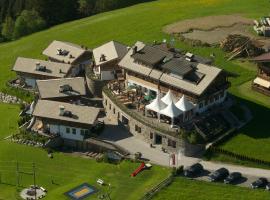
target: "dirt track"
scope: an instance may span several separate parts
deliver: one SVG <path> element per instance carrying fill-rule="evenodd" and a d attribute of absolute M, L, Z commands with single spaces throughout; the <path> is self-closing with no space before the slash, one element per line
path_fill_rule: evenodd
<path fill-rule="evenodd" d="M 214 29 L 218 27 L 229 27 L 238 24 L 252 25 L 253 24 L 253 20 L 243 17 L 239 15 L 221 15 L 219 16 L 210 16 L 192 19 L 183 20 L 164 27 L 164 32 L 171 34 L 176 33 L 185 33 L 195 29 L 198 30 L 210 30 Z"/>
<path fill-rule="evenodd" d="M 230 34 L 241 34 L 255 39 L 263 46 L 270 47 L 270 39 L 258 36 L 257 36 L 251 32 L 253 21 L 252 19 L 249 19 L 239 15 L 235 14 L 236 15 L 230 15 L 210 16 L 192 19 L 188 19 L 171 24 L 164 27 L 163 31 L 169 34 L 181 34 L 185 38 L 191 40 L 198 40 L 204 43 L 211 44 L 209 45 L 217 44 L 224 39 Z"/>

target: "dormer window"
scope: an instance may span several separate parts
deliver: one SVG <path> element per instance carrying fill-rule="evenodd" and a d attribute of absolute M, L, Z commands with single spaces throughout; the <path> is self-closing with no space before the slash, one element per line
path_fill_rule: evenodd
<path fill-rule="evenodd" d="M 106 61 L 106 56 L 103 54 L 101 54 L 100 58 L 100 62 L 102 62 Z"/>

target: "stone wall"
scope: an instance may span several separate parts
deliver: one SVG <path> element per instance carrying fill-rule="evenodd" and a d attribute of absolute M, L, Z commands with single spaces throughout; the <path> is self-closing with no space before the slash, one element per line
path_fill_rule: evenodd
<path fill-rule="evenodd" d="M 95 80 L 90 77 L 88 76 L 90 75 L 86 75 L 87 86 L 90 94 L 93 96 L 102 97 L 102 89 L 104 85 L 104 82 L 100 80 L 97 79 Z"/>
<path fill-rule="evenodd" d="M 160 145 L 169 152 L 177 152 L 184 147 L 183 144 L 183 140 L 180 139 L 161 132 L 161 131 L 156 130 L 140 122 L 134 118 L 130 116 L 122 110 L 103 92 L 103 103 L 107 116 L 110 120 L 115 120 L 125 125 L 125 126 L 129 131 L 129 132 L 137 137 L 138 137 L 150 144 L 158 144 L 156 143 L 156 139 L 158 136 L 161 140 L 161 141 Z M 170 143 L 175 143 L 175 148 L 168 144 L 170 139 Z M 128 123 L 126 124 L 127 119 Z"/>
<path fill-rule="evenodd" d="M 18 98 L 14 96 L 13 96 L 0 92 L 0 102 L 5 103 L 16 104 L 25 103 L 27 103 Z"/>

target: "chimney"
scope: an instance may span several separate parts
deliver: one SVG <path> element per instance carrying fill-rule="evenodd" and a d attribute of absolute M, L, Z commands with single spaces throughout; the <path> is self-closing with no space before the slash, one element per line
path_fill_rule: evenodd
<path fill-rule="evenodd" d="M 57 48 L 57 55 L 62 55 L 62 49 L 61 48 Z"/>
<path fill-rule="evenodd" d="M 133 49 L 133 54 L 137 53 L 138 48 L 139 47 L 135 46 L 131 49 Z"/>
<path fill-rule="evenodd" d="M 40 69 L 40 62 L 36 62 L 36 70 L 39 71 Z"/>
<path fill-rule="evenodd" d="M 60 116 L 64 116 L 65 111 L 65 107 L 62 105 L 60 105 L 59 108 L 59 114 Z"/>
<path fill-rule="evenodd" d="M 100 58 L 100 62 L 106 61 L 106 56 L 103 54 L 101 54 Z"/>

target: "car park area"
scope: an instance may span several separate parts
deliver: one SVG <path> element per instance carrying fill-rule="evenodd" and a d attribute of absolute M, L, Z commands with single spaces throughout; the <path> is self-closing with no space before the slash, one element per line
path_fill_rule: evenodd
<path fill-rule="evenodd" d="M 270 189 L 270 185 L 269 183 L 264 181 L 261 185 L 259 180 L 262 178 L 259 173 L 258 176 L 252 176 L 231 171 L 228 170 L 229 173 L 227 175 L 227 169 L 223 168 L 219 168 L 215 170 L 211 170 L 211 171 L 203 169 L 200 168 L 197 163 L 185 168 L 184 171 L 183 176 L 187 177 L 185 178 L 191 179 L 209 182 L 220 183 L 229 184 L 242 187 L 247 187 L 251 189 L 264 189 L 268 190 L 269 187 Z M 191 175 L 190 170 L 195 168 L 199 168 L 200 169 L 198 170 Z M 254 186 L 252 188 L 252 185 L 258 185 L 258 187 Z"/>

